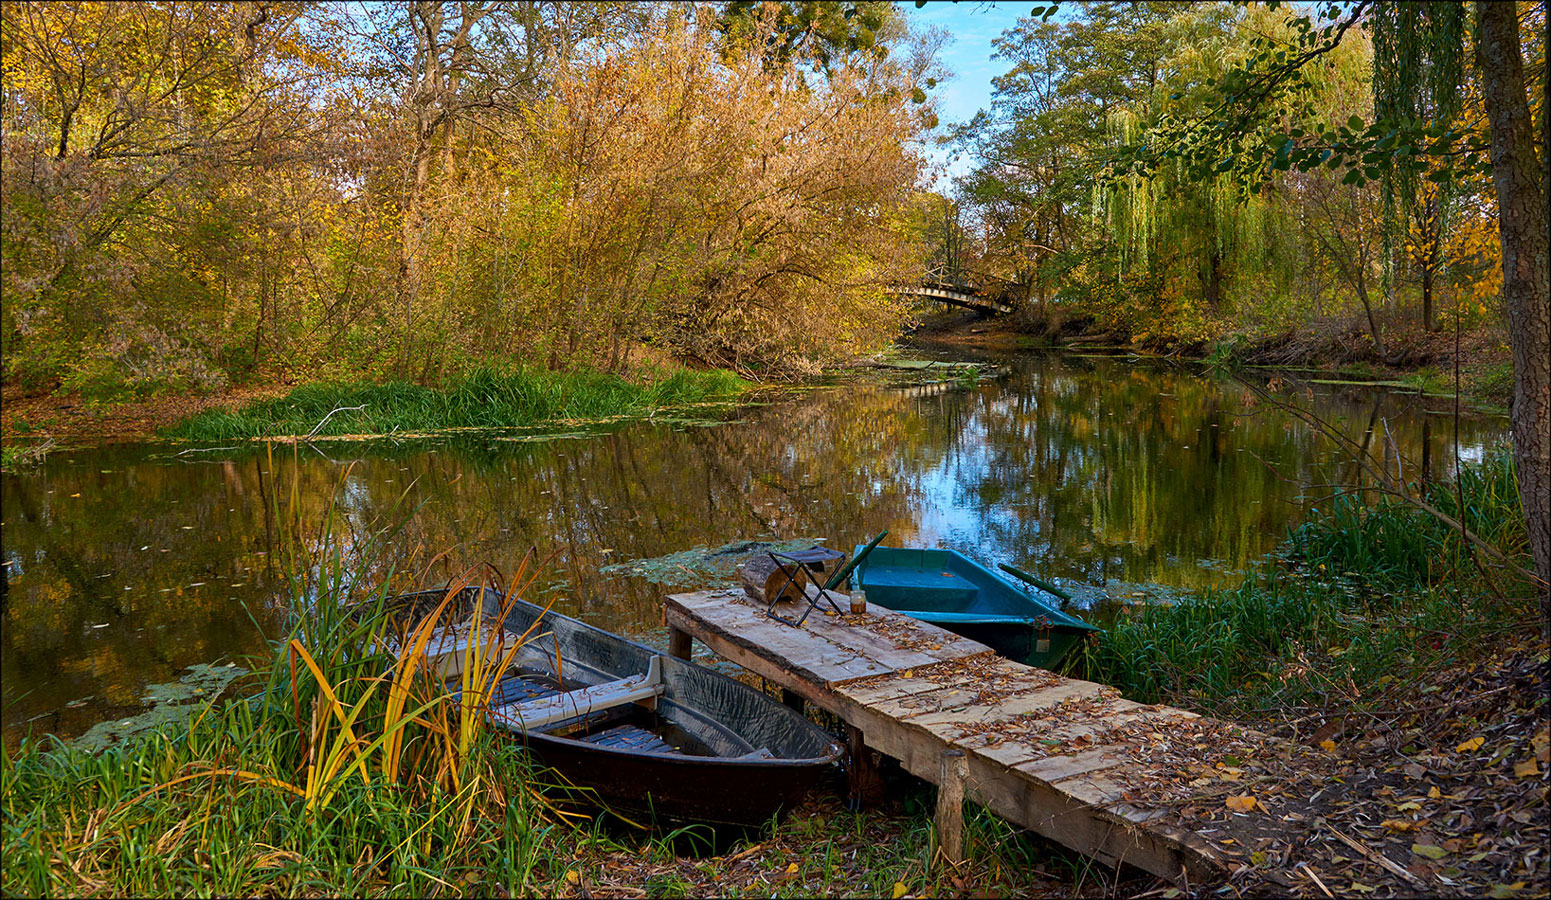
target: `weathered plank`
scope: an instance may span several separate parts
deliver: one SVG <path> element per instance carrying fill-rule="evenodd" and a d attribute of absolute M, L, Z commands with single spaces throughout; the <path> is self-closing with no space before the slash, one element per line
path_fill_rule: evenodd
<path fill-rule="evenodd" d="M 848 682 L 835 687 L 854 702 L 864 705 L 875 705 L 905 697 L 942 690 L 946 686 L 970 684 L 982 689 L 993 688 L 1018 680 L 1019 691 L 1031 691 L 1058 681 L 1059 677 L 1051 673 L 1036 678 L 1028 676 L 1029 668 L 1006 659 L 987 648 L 980 653 L 948 660 L 926 667 L 920 667 L 895 673 Z"/>
<path fill-rule="evenodd" d="M 995 656 L 987 647 L 893 613 L 869 618 L 812 615 L 802 630 L 775 623 L 749 604 L 729 601 L 720 591 L 670 597 L 665 608 L 669 628 L 702 641 L 712 650 L 840 717 L 848 725 L 853 751 L 853 801 L 878 789 L 869 764 L 874 750 L 897 759 L 906 770 L 936 784 L 943 780 L 943 752 L 963 751 L 966 795 L 997 814 L 1110 865 L 1130 864 L 1177 882 L 1198 883 L 1221 875 L 1228 860 L 1201 837 L 1163 820 L 1173 791 L 1177 793 L 1181 746 L 1197 753 L 1223 732 L 1223 725 L 1180 710 L 1134 703 L 1101 685 L 1065 678 Z"/>
<path fill-rule="evenodd" d="M 922 727 L 945 724 L 985 724 L 1007 721 L 1039 712 L 1046 711 L 1066 702 L 1098 699 L 1104 696 L 1102 686 L 1089 682 L 1068 681 L 1030 693 L 1011 697 L 999 703 L 985 704 L 968 703 L 933 709 L 926 706 L 922 695 L 872 705 L 879 711 Z"/>
<path fill-rule="evenodd" d="M 989 648 L 933 626 L 919 627 L 924 624 L 871 605 L 866 616 L 835 616 L 816 611 L 807 618 L 801 629 L 793 629 L 770 618 L 761 607 L 750 604 L 740 593 L 724 591 L 675 596 L 671 599 L 687 611 L 698 613 L 728 629 L 763 628 L 772 625 L 787 628 L 793 634 L 804 634 L 827 642 L 840 649 L 864 656 L 884 670 L 927 666 L 943 660 L 986 652 Z M 904 646 L 878 631 L 880 627 L 908 632 L 919 646 Z M 801 605 L 784 602 L 777 605 L 776 611 L 790 619 L 802 613 Z M 846 595 L 836 594 L 844 605 Z"/>

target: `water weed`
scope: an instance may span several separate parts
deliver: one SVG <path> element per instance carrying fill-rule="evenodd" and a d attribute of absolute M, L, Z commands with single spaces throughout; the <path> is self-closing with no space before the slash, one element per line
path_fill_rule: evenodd
<path fill-rule="evenodd" d="M 442 387 L 429 387 L 403 382 L 318 383 L 299 386 L 285 397 L 253 402 L 236 411 L 208 410 L 168 430 L 165 436 L 200 441 L 228 440 L 267 436 L 374 435 L 459 428 L 509 428 L 562 419 L 591 419 L 624 415 L 648 415 L 660 409 L 734 396 L 749 385 L 731 373 L 719 370 L 695 372 L 682 369 L 639 386 L 612 374 L 585 371 L 565 373 L 525 368 L 505 373 L 483 368 Z"/>

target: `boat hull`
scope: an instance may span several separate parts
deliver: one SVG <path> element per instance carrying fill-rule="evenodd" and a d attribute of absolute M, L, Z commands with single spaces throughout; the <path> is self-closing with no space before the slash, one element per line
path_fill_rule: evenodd
<path fill-rule="evenodd" d="M 869 602 L 921 619 L 984 644 L 1011 659 L 1042 668 L 1054 668 L 1096 628 L 1042 600 L 1040 595 L 1015 586 L 956 551 L 879 547 L 874 548 L 852 574 L 852 586 L 865 590 Z"/>
<path fill-rule="evenodd" d="M 565 778 L 559 793 L 575 804 L 602 808 L 633 824 L 668 830 L 699 824 L 721 828 L 756 829 L 768 824 L 798 804 L 819 783 L 830 767 L 829 761 L 781 766 L 739 764 L 733 761 L 710 762 L 696 757 L 606 752 L 577 741 L 555 740 L 540 734 L 513 738 L 524 742 L 537 761 Z"/>
<path fill-rule="evenodd" d="M 605 808 L 632 822 L 674 829 L 696 823 L 750 829 L 767 824 L 794 805 L 830 771 L 844 750 L 835 739 L 799 713 L 755 689 L 722 674 L 520 600 L 508 601 L 502 627 L 514 635 L 528 635 L 516 658 L 517 679 L 538 678 L 568 690 L 641 674 L 655 657 L 665 690 L 652 704 L 631 705 L 608 716 L 609 731 L 633 733 L 639 740 L 598 743 L 605 739 L 578 724 L 556 732 L 511 730 L 511 739 L 522 743 L 539 763 L 555 771 L 569 799 Z M 504 599 L 491 590 L 467 589 L 456 605 L 464 616 L 479 602 L 492 621 Z M 397 598 L 405 608 L 423 611 L 445 596 L 439 591 Z"/>

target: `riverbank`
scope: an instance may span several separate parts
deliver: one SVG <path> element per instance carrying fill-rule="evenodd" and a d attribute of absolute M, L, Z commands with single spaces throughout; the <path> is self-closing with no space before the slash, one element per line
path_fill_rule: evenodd
<path fill-rule="evenodd" d="M 589 420 L 648 415 L 665 408 L 735 398 L 751 385 L 728 372 L 678 369 L 643 374 L 634 380 L 600 372 L 555 373 L 532 368 L 507 372 L 477 371 L 435 388 L 400 382 L 311 383 L 293 387 L 277 384 L 243 386 L 207 396 L 180 395 L 114 403 L 91 402 L 72 394 L 23 395 L 19 388 L 7 387 L 0 427 L 7 469 L 54 447 L 104 444 L 167 438 L 198 441 L 239 440 L 265 437 L 372 435 L 464 428 L 521 427 L 565 420 Z"/>
<path fill-rule="evenodd" d="M 321 603 L 261 668 L 258 681 L 270 703 L 233 702 L 196 713 L 194 723 L 93 753 L 45 740 L 7 748 L 0 766 L 0 806 L 6 818 L 3 884 L 6 894 L 454 894 L 589 897 L 689 896 L 1158 896 L 1171 888 L 1146 876 L 1105 870 L 975 809 L 968 817 L 969 862 L 954 871 L 933 863 L 932 789 L 896 771 L 885 807 L 855 814 L 842 809 L 838 778 L 766 833 L 703 856 L 683 852 L 682 842 L 567 816 L 553 805 L 546 773 L 532 770 L 517 745 L 481 731 L 459 740 L 459 701 L 413 696 L 396 706 L 371 686 L 376 672 L 405 669 L 361 634 L 371 623 L 326 615 L 337 604 Z M 1544 686 L 1551 667 L 1531 597 L 1492 563 L 1498 597 L 1452 532 L 1408 507 L 1339 505 L 1296 532 L 1283 562 L 1271 562 L 1237 589 L 1201 593 L 1173 605 L 1140 607 L 1112 627 L 1089 654 L 1082 674 L 1120 686 L 1135 700 L 1168 702 L 1234 719 L 1328 754 L 1329 770 L 1311 771 L 1275 758 L 1231 761 L 1267 827 L 1229 883 L 1241 893 L 1322 896 L 1315 884 L 1341 894 L 1535 897 L 1551 886 L 1546 784 L 1550 743 Z M 1512 472 L 1499 457 L 1460 486 L 1475 529 L 1518 559 L 1523 537 L 1507 492 Z M 336 568 L 327 531 L 321 547 L 294 559 L 309 596 L 352 596 L 362 582 Z M 374 543 L 367 541 L 360 565 L 370 567 Z M 1452 491 L 1442 486 L 1430 500 L 1443 505 Z M 405 731 L 400 753 L 385 737 Z"/>
<path fill-rule="evenodd" d="M 1313 771 L 1292 761 L 1244 761 L 1245 793 L 1281 820 L 1252 851 L 1252 865 L 1231 877 L 1237 887 L 1314 896 L 1313 880 L 1340 896 L 1544 896 L 1551 887 L 1551 814 L 1546 803 L 1551 741 L 1545 684 L 1551 677 L 1551 656 L 1533 582 L 1515 569 L 1529 564 L 1517 484 L 1506 452 L 1465 468 L 1459 485 L 1434 485 L 1423 493 L 1428 503 L 1464 522 L 1503 558 L 1470 548 L 1455 530 L 1412 504 L 1386 497 L 1369 507 L 1351 494 L 1333 498 L 1328 509 L 1294 531 L 1280 560 L 1265 564 L 1236 589 L 1200 592 L 1174 604 L 1136 607 L 1102 634 L 1081 663 L 1085 676 L 1119 687 L 1132 700 L 1173 704 L 1243 723 L 1329 755 L 1330 770 Z"/>
<path fill-rule="evenodd" d="M 973 312 L 950 310 L 931 314 L 907 340 L 916 345 L 1000 352 L 1055 348 L 1084 353 L 1125 354 L 1199 362 L 1226 369 L 1253 368 L 1302 373 L 1308 377 L 1381 386 L 1439 397 L 1453 397 L 1454 335 L 1450 332 L 1425 332 L 1417 328 L 1396 329 L 1389 337 L 1388 361 L 1377 356 L 1361 327 L 1356 324 L 1332 323 L 1300 333 L 1264 336 L 1230 335 L 1216 342 L 1168 348 L 1146 341 L 1134 343 L 1125 336 L 1097 328 L 1092 320 L 1079 317 L 1064 320 L 1030 315 L 984 318 Z M 1459 348 L 1461 401 L 1487 412 L 1506 412 L 1512 397 L 1512 360 L 1505 336 L 1498 328 L 1483 328 L 1460 336 Z"/>
<path fill-rule="evenodd" d="M 543 782 L 492 746 L 469 757 L 480 787 L 420 795 L 355 785 L 346 764 L 340 797 L 307 813 L 305 799 L 245 772 L 304 789 L 312 692 L 247 722 L 214 710 L 187 739 L 107 756 L 60 755 L 45 744 L 5 787 L 9 872 L 42 882 L 4 882 L 11 893 L 181 893 L 516 892 L 603 896 L 842 893 L 993 895 L 1149 894 L 1168 889 L 1145 878 L 1114 883 L 1112 874 L 978 814 L 972 818 L 970 867 L 946 873 L 929 868 L 931 789 L 899 777 L 891 807 L 853 816 L 822 794 L 770 833 L 706 859 L 676 854 L 663 842 L 552 818 L 537 795 L 514 788 Z M 1296 560 L 1268 563 L 1255 580 L 1154 610 L 1138 605 L 1115 628 L 1115 658 L 1140 660 L 1130 675 L 1116 666 L 1094 674 L 1140 696 L 1225 715 L 1318 747 L 1330 740 L 1354 792 L 1329 794 L 1305 772 L 1244 765 L 1247 790 L 1265 799 L 1268 842 L 1235 878 L 1248 891 L 1322 895 L 1295 864 L 1309 861 L 1330 887 L 1337 872 L 1381 896 L 1418 891 L 1309 823 L 1362 812 L 1367 824 L 1341 832 L 1439 886 L 1446 877 L 1477 895 L 1544 885 L 1544 860 L 1513 848 L 1535 846 L 1545 809 L 1532 777 L 1514 774 L 1536 751 L 1535 665 L 1536 644 L 1515 649 L 1505 638 L 1535 631 L 1473 578 L 1474 562 L 1428 521 L 1320 503 Z M 164 501 L 218 497 L 201 508 L 284 508 L 292 471 L 300 480 L 298 508 L 320 511 L 334 504 L 307 484 L 334 484 L 348 469 L 352 516 L 366 516 L 421 475 L 447 503 L 418 504 L 415 525 L 393 541 L 397 571 L 421 571 L 436 550 L 507 561 L 531 544 L 550 547 L 573 521 L 587 539 L 568 548 L 569 596 L 589 598 L 581 614 L 626 597 L 627 581 L 587 582 L 584 575 L 624 556 L 640 559 L 746 529 L 746 511 L 861 497 L 839 525 L 818 517 L 773 523 L 783 535 L 873 533 L 887 522 L 859 517 L 887 502 L 847 477 L 925 455 L 894 423 L 923 423 L 931 403 L 875 406 L 853 394 L 838 416 L 812 398 L 797 422 L 847 421 L 855 431 L 808 433 L 823 452 L 780 468 L 793 420 L 791 408 L 762 410 L 776 426 L 693 430 L 708 446 L 703 456 L 685 439 L 613 448 L 594 469 L 568 440 L 558 453 L 576 505 L 550 505 L 548 494 L 566 483 L 531 465 L 469 479 L 446 451 L 427 470 L 323 460 L 308 478 L 300 460 L 242 480 L 263 463 L 160 467 L 207 477 L 195 490 L 97 456 L 54 469 L 33 507 L 48 510 L 46 542 L 30 543 L 14 518 L 7 522 L 8 547 L 30 570 L 10 587 L 7 635 L 120 635 L 138 652 L 176 653 L 190 637 L 152 638 L 158 624 L 242 617 L 220 580 L 249 582 L 248 568 L 281 556 L 267 523 L 247 532 Z M 1191 519 L 1226 523 L 1228 509 L 1276 505 L 1278 480 L 1251 481 L 1262 467 L 1193 469 L 1183 453 L 1135 469 L 1186 473 L 1185 493 L 1213 483 L 1217 508 L 1166 507 L 1158 519 L 1176 533 Z M 1160 442 L 1213 452 L 1189 438 L 1216 425 L 1178 413 L 1209 406 L 1213 381 L 1179 369 L 1155 393 L 1100 395 L 1082 404 L 1116 419 L 1163 396 L 1174 426 Z M 1493 541 L 1513 539 L 1490 523 L 1506 519 L 1504 470 L 1496 467 L 1464 488 L 1473 523 Z M 432 528 L 438 508 L 495 510 L 496 516 L 467 531 Z M 141 610 L 163 603 L 162 619 L 109 619 L 98 597 L 122 594 Z M 1154 367 L 1077 360 L 1105 389 Z M 98 595 L 51 576 L 47 564 L 69 550 L 70 574 L 105 577 Z M 120 663 L 102 640 L 64 651 L 103 669 Z M 1050 490 L 1035 460 L 1006 467 L 1034 496 Z M 982 405 L 1004 381 L 929 396 Z M 1039 408 L 1026 414 L 1054 442 L 1066 417 Z M 373 723 L 355 735 L 370 744 L 383 729 L 382 707 L 370 706 L 355 720 Z M 1096 471 L 1117 471 L 1148 447 L 1128 443 Z M 1028 384 L 1056 387 L 1059 361 L 1043 359 Z M 612 630 L 642 635 L 644 619 L 595 619 Z M 694 476 L 656 483 L 640 459 Z M 1095 539 L 1083 531 L 1050 558 L 1069 559 Z M 161 573 L 154 582 L 112 575 L 141 563 Z M 1281 534 L 1290 522 L 1280 519 L 1227 527 Z M 270 608 L 290 608 L 295 591 L 255 594 Z M 480 818 L 463 833 L 442 818 L 468 809 Z M 440 777 L 433 759 L 393 783 Z M 491 535 L 526 522 L 543 524 L 502 544 Z M 675 518 L 708 521 L 707 531 L 672 531 Z M 116 496 L 107 488 L 121 480 L 155 488 Z M 1144 434 L 1145 422 L 1114 423 L 1111 435 Z M 1022 425 L 991 446 L 1027 446 Z M 662 544 L 631 542 L 630 533 L 670 533 Z M 995 547 L 995 530 L 970 519 L 976 537 Z M 337 695 L 350 707 L 362 702 L 358 683 Z M 79 596 L 91 618 L 71 617 L 69 602 Z M 662 591 L 646 590 L 654 624 Z M 1514 598 L 1512 583 L 1494 573 L 1498 589 Z M 1104 516 L 1109 529 L 1131 527 L 1117 515 Z M 1134 509 L 1129 494 L 1105 509 Z M 9 515 L 28 505 L 8 494 Z M 8 664 L 27 661 L 7 645 Z M 1148 487 L 1154 505 L 1170 494 Z"/>
<path fill-rule="evenodd" d="M 0 753 L 0 808 L 6 824 L 0 849 L 0 891 L 9 896 L 142 895 L 565 896 L 569 897 L 870 895 L 877 896 L 1100 896 L 1113 891 L 1115 879 L 982 813 L 968 817 L 966 843 L 975 858 L 956 870 L 933 864 L 929 790 L 901 775 L 886 806 L 857 814 L 843 810 L 839 778 L 764 834 L 700 855 L 685 852 L 697 843 L 696 831 L 662 835 L 637 830 L 557 805 L 553 773 L 532 767 L 521 743 L 491 732 L 476 706 L 483 687 L 466 685 L 453 696 L 414 676 L 407 649 L 395 652 L 381 641 L 390 618 L 382 599 L 409 585 L 364 587 L 399 526 L 344 536 L 327 525 L 312 546 L 287 529 L 286 568 L 304 602 L 291 601 L 301 618 L 223 703 L 204 697 L 182 719 L 94 752 L 82 744 L 27 738 Z M 526 593 L 540 574 L 524 563 L 512 577 L 515 591 Z M 467 671 L 485 671 L 481 659 L 493 649 L 476 644 Z M 339 550 L 346 543 L 355 555 L 347 567 Z M 385 689 L 383 672 L 399 673 Z"/>

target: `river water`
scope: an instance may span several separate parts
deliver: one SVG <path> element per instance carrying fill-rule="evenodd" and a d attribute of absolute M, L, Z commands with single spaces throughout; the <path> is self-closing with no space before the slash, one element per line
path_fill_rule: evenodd
<path fill-rule="evenodd" d="M 1184 590 L 1234 583 L 1338 484 L 1358 481 L 1358 471 L 1302 420 L 1258 398 L 1244 383 L 1187 368 L 1093 356 L 1025 354 L 1003 359 L 1003 376 L 935 383 L 850 382 L 791 392 L 746 406 L 554 434 L 466 434 L 443 440 L 239 448 L 204 453 L 147 443 L 56 453 L 38 468 L 3 476 L 0 552 L 10 565 L 0 622 L 4 725 L 9 742 L 24 730 L 74 736 L 100 721 L 135 713 L 147 686 L 176 680 L 186 666 L 242 659 L 282 627 L 287 590 L 280 557 L 289 521 L 316 530 L 332 502 L 346 538 L 359 546 L 377 524 L 408 517 L 383 556 L 401 572 L 426 570 L 428 583 L 483 562 L 509 574 L 530 545 L 549 558 L 533 596 L 604 627 L 661 644 L 660 595 L 725 579 L 734 558 L 672 553 L 753 541 L 826 541 L 845 550 L 887 528 L 889 545 L 953 547 L 989 565 L 1005 561 L 1071 588 L 1100 624 L 1117 604 L 1165 600 Z M 1407 478 L 1446 476 L 1453 459 L 1451 402 L 1367 387 L 1311 384 L 1285 394 L 1373 448 L 1397 446 Z M 1458 425 L 1461 457 L 1476 458 L 1506 438 L 1506 419 L 1467 414 Z"/>

